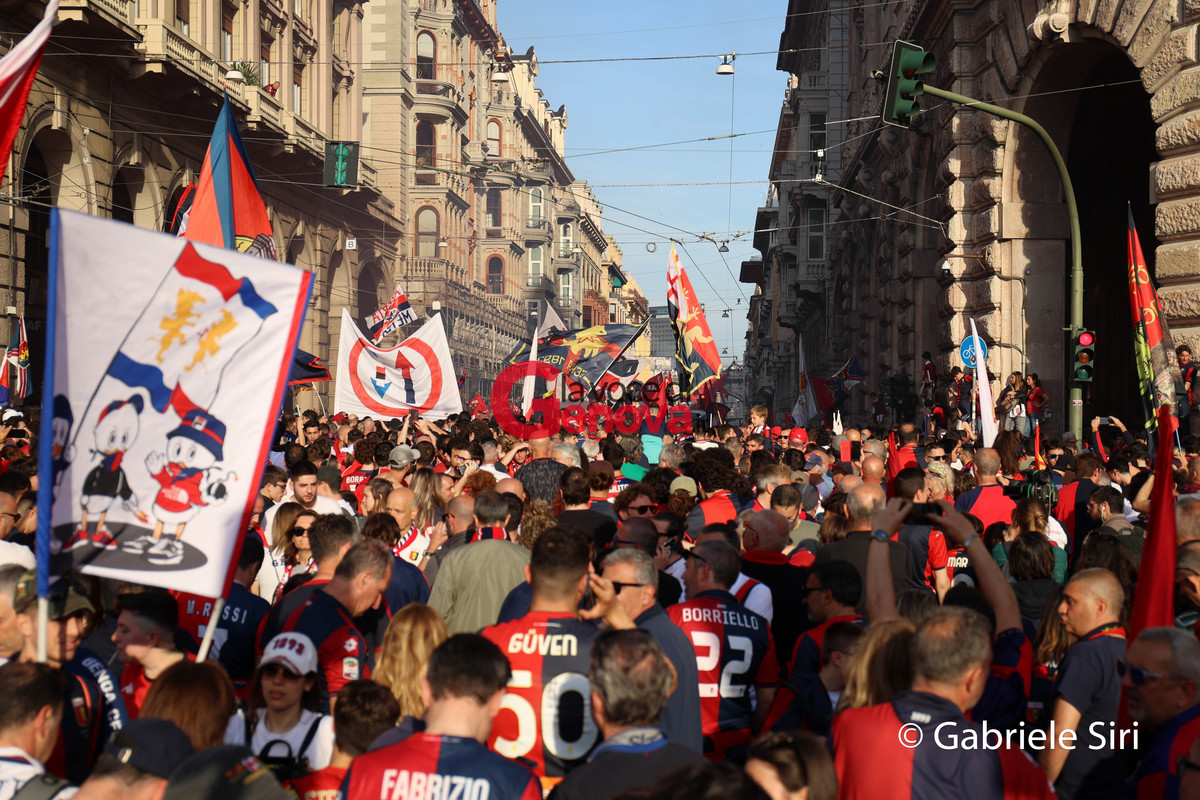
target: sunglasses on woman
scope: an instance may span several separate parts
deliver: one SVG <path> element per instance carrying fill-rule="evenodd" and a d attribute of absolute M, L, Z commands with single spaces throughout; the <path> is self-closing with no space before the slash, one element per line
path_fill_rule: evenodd
<path fill-rule="evenodd" d="M 299 681 L 303 676 L 297 674 L 287 669 L 280 664 L 272 663 L 261 668 L 263 677 L 272 680 L 281 678 L 288 681 Z"/>

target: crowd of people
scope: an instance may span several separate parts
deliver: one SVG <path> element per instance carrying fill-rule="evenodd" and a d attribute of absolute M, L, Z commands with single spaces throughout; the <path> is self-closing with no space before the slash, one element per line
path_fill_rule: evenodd
<path fill-rule="evenodd" d="M 1039 453 L 1023 425 L 1008 425 L 987 448 L 967 429 L 772 427 L 765 408 L 755 407 L 746 426 L 695 427 L 689 434 L 516 439 L 487 418 L 381 420 L 310 412 L 282 417 L 223 608 L 195 594 L 75 574 L 52 585 L 45 642 L 38 627 L 31 512 L 38 471 L 17 442 L 0 487 L 0 800 L 80 797 L 347 800 L 533 800 L 761 798 L 1200 798 L 1200 443 L 1189 434 L 1179 440 L 1174 481 L 1177 540 L 1177 624 L 1126 635 L 1148 527 L 1153 476 L 1149 448 L 1117 419 L 1093 419 L 1085 439 L 1041 437 Z"/>

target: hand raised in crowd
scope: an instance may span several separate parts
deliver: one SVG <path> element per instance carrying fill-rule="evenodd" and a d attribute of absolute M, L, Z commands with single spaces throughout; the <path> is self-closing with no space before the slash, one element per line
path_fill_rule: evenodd
<path fill-rule="evenodd" d="M 447 541 L 449 537 L 446 531 L 446 525 L 443 520 L 435 525 L 430 535 L 430 543 L 427 552 L 434 553 Z"/>
<path fill-rule="evenodd" d="M 874 529 L 886 531 L 889 535 L 893 535 L 902 527 L 905 518 L 913 506 L 913 503 L 897 498 L 892 498 L 886 505 L 877 510 L 873 518 Z"/>
<path fill-rule="evenodd" d="M 581 619 L 590 620 L 603 620 L 611 629 L 631 629 L 636 627 L 621 604 L 617 601 L 616 592 L 611 581 L 594 572 L 590 572 L 588 576 L 590 589 L 595 601 L 591 608 L 581 610 L 577 613 Z"/>

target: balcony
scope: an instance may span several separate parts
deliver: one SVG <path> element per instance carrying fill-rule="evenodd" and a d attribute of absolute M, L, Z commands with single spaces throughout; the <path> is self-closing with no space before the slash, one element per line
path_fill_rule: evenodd
<path fill-rule="evenodd" d="M 132 69 L 133 77 L 152 72 L 162 73 L 168 64 L 208 87 L 219 98 L 225 83 L 226 68 L 214 61 L 211 55 L 194 41 L 161 20 L 146 19 L 138 21 L 137 26 L 143 37 L 142 44 L 136 48 L 142 53 L 143 62 Z M 229 97 L 236 102 L 245 103 L 247 90 L 240 83 L 227 86 Z"/>
<path fill-rule="evenodd" d="M 461 267 L 446 259 L 432 258 L 409 258 L 405 270 L 405 280 L 410 281 L 443 281 L 458 285 L 465 288 L 468 281 L 465 268 Z"/>
<path fill-rule="evenodd" d="M 258 88 L 247 90 L 248 97 L 249 113 L 246 122 L 257 129 L 266 126 L 281 134 L 287 132 L 285 120 L 286 114 L 279 100 L 262 89 Z"/>
<path fill-rule="evenodd" d="M 325 137 L 317 129 L 298 114 L 288 114 L 288 132 L 294 143 L 307 150 L 313 155 L 323 158 Z"/>
<path fill-rule="evenodd" d="M 580 269 L 580 253 L 567 252 L 560 251 L 555 256 L 553 260 L 558 274 L 566 274 Z"/>
<path fill-rule="evenodd" d="M 425 115 L 443 120 L 454 118 L 460 125 L 468 122 L 468 114 L 464 107 L 465 99 L 462 93 L 451 83 L 433 78 L 418 77 L 415 87 L 416 91 L 413 109 L 414 113 Z"/>
<path fill-rule="evenodd" d="M 540 273 L 526 274 L 525 285 L 526 290 L 538 292 L 552 292 L 554 289 L 553 283 L 549 277 Z"/>
<path fill-rule="evenodd" d="M 525 222 L 525 229 L 527 233 L 535 235 L 549 235 L 550 228 L 548 219 L 542 218 L 536 218 L 530 217 Z"/>
<path fill-rule="evenodd" d="M 135 25 L 134 15 L 136 6 L 134 0 L 61 0 L 58 15 L 59 20 L 72 20 L 93 23 L 101 23 L 105 26 L 133 39 L 138 38 L 138 31 Z"/>

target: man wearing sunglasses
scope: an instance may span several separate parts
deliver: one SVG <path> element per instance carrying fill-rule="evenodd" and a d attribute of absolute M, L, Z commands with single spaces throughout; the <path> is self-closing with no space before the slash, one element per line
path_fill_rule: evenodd
<path fill-rule="evenodd" d="M 1200 733 L 1200 642 L 1189 632 L 1175 628 L 1159 627 L 1144 630 L 1130 646 L 1125 659 L 1117 664 L 1126 700 L 1126 708 L 1130 717 L 1152 733 L 1152 738 L 1126 788 L 1126 796 L 1176 798 L 1180 797 L 1180 781 L 1184 771 L 1197 768 L 1182 757 L 1185 764 L 1181 768 L 1179 756 Z M 1142 732 L 1142 744 L 1147 735 Z"/>
<path fill-rule="evenodd" d="M 1052 716 L 1055 737 L 1047 737 L 1046 748 L 1040 752 L 1039 763 L 1061 798 L 1110 796 L 1112 787 L 1124 780 L 1123 754 L 1107 747 L 1095 749 L 1089 733 L 1093 724 L 1108 732 L 1116 722 L 1121 692 L 1121 682 L 1116 663 L 1125 657 L 1125 631 L 1119 622 L 1124 600 L 1124 590 L 1114 574 L 1100 567 L 1077 572 L 1064 588 L 1058 612 L 1066 631 L 1079 639 L 1068 650 L 1057 675 Z M 1061 746 L 1066 730 L 1076 734 L 1073 750 Z"/>

